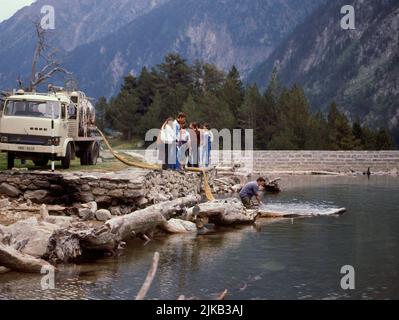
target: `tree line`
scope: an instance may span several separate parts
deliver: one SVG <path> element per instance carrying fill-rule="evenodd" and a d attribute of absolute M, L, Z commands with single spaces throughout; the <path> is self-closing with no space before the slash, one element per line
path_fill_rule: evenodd
<path fill-rule="evenodd" d="M 168 54 L 163 62 L 150 70 L 144 67 L 137 78 L 131 74 L 125 77 L 119 93 L 108 101 L 102 96 L 96 104 L 97 123 L 100 129 L 121 131 L 124 140 L 143 139 L 148 129 L 160 128 L 166 118 L 177 115 L 181 111 L 187 114 L 189 122 L 209 123 L 214 129 L 254 129 L 254 145 L 255 149 L 284 150 L 384 150 L 396 149 L 395 143 L 387 128 L 374 129 L 356 120 L 351 123 L 348 118 L 333 101 L 326 115 L 320 111 L 312 112 L 302 86 L 285 87 L 278 81 L 278 74 L 274 73 L 268 86 L 263 93 L 256 85 L 245 86 L 235 66 L 227 74 L 212 64 L 197 61 L 191 65 L 177 54 Z"/>

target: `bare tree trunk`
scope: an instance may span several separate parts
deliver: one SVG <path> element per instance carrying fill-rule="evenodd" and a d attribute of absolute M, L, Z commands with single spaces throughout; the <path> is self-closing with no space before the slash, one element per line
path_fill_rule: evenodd
<path fill-rule="evenodd" d="M 41 259 L 34 258 L 34 257 L 20 252 L 16 250 L 11 247 L 0 244 L 0 265 L 13 270 L 22 272 L 33 273 L 40 273 L 43 267 L 52 267 L 52 265 L 45 261 Z"/>

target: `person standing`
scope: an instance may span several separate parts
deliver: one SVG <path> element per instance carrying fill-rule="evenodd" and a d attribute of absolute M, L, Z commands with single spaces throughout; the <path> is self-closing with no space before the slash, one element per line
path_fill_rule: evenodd
<path fill-rule="evenodd" d="M 188 132 L 185 128 L 186 127 L 182 127 L 180 131 L 179 140 L 177 144 L 178 151 L 178 155 L 177 160 L 180 165 L 179 169 L 184 170 L 187 162 L 187 153 L 189 148 L 190 142 L 190 136 Z"/>
<path fill-rule="evenodd" d="M 212 132 L 210 129 L 210 125 L 206 122 L 203 127 L 203 143 L 201 153 L 202 164 L 205 168 L 209 167 L 210 163 L 211 149 L 214 137 Z"/>
<path fill-rule="evenodd" d="M 251 209 L 251 206 L 252 208 L 251 201 L 252 197 L 256 197 L 258 204 L 262 204 L 261 203 L 259 195 L 259 187 L 261 187 L 264 189 L 266 185 L 266 181 L 263 177 L 259 177 L 256 181 L 251 181 L 244 185 L 239 194 L 241 200 L 246 209 Z"/>
<path fill-rule="evenodd" d="M 172 129 L 173 123 L 173 117 L 168 117 L 162 126 L 159 137 L 159 158 L 162 163 L 162 169 L 165 170 L 174 168 L 172 163 L 173 163 L 174 146 L 175 142 L 175 136 L 173 128 Z"/>
<path fill-rule="evenodd" d="M 182 112 L 180 112 L 177 117 L 173 122 L 172 127 L 174 131 L 175 137 L 174 147 L 175 151 L 174 150 L 175 156 L 175 160 L 173 168 L 174 169 L 176 170 L 180 168 L 180 165 L 178 161 L 178 145 L 181 140 L 181 135 L 180 137 L 181 129 L 185 125 L 186 121 L 186 114 Z"/>
<path fill-rule="evenodd" d="M 199 151 L 200 137 L 200 133 L 198 129 L 198 124 L 195 122 L 191 122 L 189 128 L 190 141 L 189 148 L 190 152 L 189 159 L 188 167 L 198 167 L 199 159 Z"/>

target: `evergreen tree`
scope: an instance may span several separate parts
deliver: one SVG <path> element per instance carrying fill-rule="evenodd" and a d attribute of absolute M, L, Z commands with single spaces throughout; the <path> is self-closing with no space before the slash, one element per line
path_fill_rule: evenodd
<path fill-rule="evenodd" d="M 222 93 L 223 100 L 227 103 L 235 119 L 237 119 L 240 108 L 243 102 L 245 91 L 242 82 L 240 78 L 240 74 L 234 65 L 231 70 L 227 76 L 226 80 L 223 86 Z"/>
<path fill-rule="evenodd" d="M 243 103 L 238 112 L 237 126 L 242 129 L 251 129 L 256 130 L 258 126 L 257 123 L 257 114 L 258 114 L 263 102 L 262 97 L 256 85 L 254 85 L 246 89 Z"/>
<path fill-rule="evenodd" d="M 190 94 L 187 99 L 183 105 L 182 111 L 187 115 L 187 121 L 190 122 L 201 122 L 204 120 L 202 119 L 201 118 L 201 114 L 199 111 L 199 107 L 197 103 L 195 101 L 192 95 Z"/>
<path fill-rule="evenodd" d="M 149 130 L 155 128 L 160 128 L 166 119 L 162 119 L 161 115 L 162 107 L 162 98 L 159 92 L 160 91 L 156 91 L 154 98 L 146 113 L 142 118 L 141 123 L 141 134 L 144 138 L 145 133 Z"/>
<path fill-rule="evenodd" d="M 396 148 L 395 143 L 392 137 L 386 128 L 381 128 L 378 132 L 376 139 L 376 150 L 395 150 Z"/>
<path fill-rule="evenodd" d="M 309 133 L 308 138 L 305 144 L 305 150 L 327 150 L 329 146 L 328 143 L 328 124 L 323 114 L 319 111 L 314 115 L 310 117 L 309 126 Z"/>
<path fill-rule="evenodd" d="M 96 124 L 98 128 L 102 131 L 106 128 L 106 120 L 107 114 L 108 104 L 105 97 L 100 97 L 97 102 L 95 106 L 96 120 Z"/>
<path fill-rule="evenodd" d="M 352 129 L 350 125 L 348 120 L 344 114 L 340 113 L 337 106 L 335 102 L 333 102 L 330 107 L 328 118 L 329 140 L 329 145 L 332 150 L 350 150 L 354 149 L 355 145 L 355 138 L 352 132 Z"/>
<path fill-rule="evenodd" d="M 279 148 L 280 142 L 282 149 L 292 148 L 293 150 L 304 149 L 308 138 L 310 134 L 309 129 L 309 123 L 310 117 L 309 104 L 301 87 L 294 85 L 290 90 L 284 89 L 279 100 L 278 121 L 278 133 L 273 136 L 271 144 L 272 148 Z"/>
<path fill-rule="evenodd" d="M 232 129 L 235 123 L 235 119 L 228 105 L 225 101 L 218 99 L 213 93 L 209 92 L 205 92 L 205 94 L 200 98 L 199 103 L 199 116 L 200 122 L 206 122 L 210 124 L 212 128 L 220 129 L 227 128 Z"/>

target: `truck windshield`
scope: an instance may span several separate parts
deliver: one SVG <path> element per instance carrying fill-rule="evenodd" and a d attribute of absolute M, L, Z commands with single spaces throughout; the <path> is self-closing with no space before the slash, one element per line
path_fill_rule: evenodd
<path fill-rule="evenodd" d="M 59 102 L 47 101 L 40 101 L 8 100 L 6 106 L 4 110 L 4 115 L 11 116 L 31 117 L 46 118 L 50 118 L 50 119 L 54 117 L 54 119 L 59 118 L 60 112 L 60 106 Z"/>

